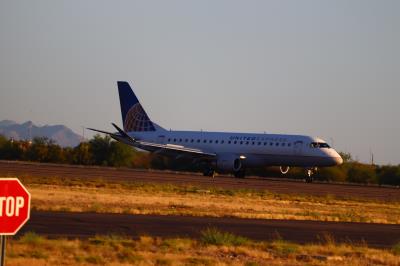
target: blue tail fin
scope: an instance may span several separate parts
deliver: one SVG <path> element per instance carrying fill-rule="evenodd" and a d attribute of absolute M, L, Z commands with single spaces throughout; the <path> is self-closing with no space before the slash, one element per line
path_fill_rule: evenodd
<path fill-rule="evenodd" d="M 156 129 L 152 121 L 151 121 L 139 102 L 136 96 L 127 82 L 123 81 L 117 81 L 118 86 L 119 96 L 121 109 L 122 119 L 124 129 L 126 132 L 137 131 L 155 131 Z"/>

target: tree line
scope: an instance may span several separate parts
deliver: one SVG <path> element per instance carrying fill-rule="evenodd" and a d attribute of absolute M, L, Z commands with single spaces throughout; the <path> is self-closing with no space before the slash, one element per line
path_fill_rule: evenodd
<path fill-rule="evenodd" d="M 0 135 L 0 160 L 14 160 L 81 165 L 92 165 L 122 167 L 128 167 L 144 169 L 150 169 L 198 172 L 202 171 L 205 166 L 201 165 L 193 164 L 191 160 L 183 158 L 176 160 L 145 152 L 139 151 L 119 142 L 114 141 L 108 136 L 103 137 L 99 135 L 95 135 L 92 139 L 81 143 L 77 146 L 73 148 L 69 147 L 61 147 L 52 140 L 47 138 L 35 138 L 31 141 L 21 141 L 11 140 Z M 320 180 L 339 182 L 346 182 L 370 184 L 380 184 L 400 186 L 400 165 L 369 165 L 358 162 L 352 158 L 350 154 L 346 153 L 341 153 L 344 163 L 340 166 L 324 168 L 319 169 L 314 178 Z M 247 174 L 261 176 L 261 177 L 272 176 L 278 177 L 282 175 L 277 167 L 259 167 L 261 168 L 248 169 Z M 290 178 L 302 178 L 304 175 L 304 169 L 300 168 L 292 168 L 286 176 Z"/>

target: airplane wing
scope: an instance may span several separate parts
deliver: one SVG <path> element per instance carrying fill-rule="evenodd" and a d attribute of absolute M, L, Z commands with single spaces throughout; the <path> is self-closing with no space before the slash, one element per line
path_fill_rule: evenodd
<path fill-rule="evenodd" d="M 211 153 L 205 152 L 199 149 L 189 148 L 184 146 L 169 144 L 162 144 L 149 142 L 145 141 L 137 140 L 129 136 L 128 134 L 113 123 L 111 124 L 117 129 L 118 133 L 113 133 L 95 129 L 91 128 L 87 128 L 90 130 L 106 134 L 112 138 L 118 141 L 137 148 L 164 155 L 168 156 L 183 157 L 188 157 L 193 159 L 202 160 L 212 160 L 216 158 L 216 153 Z"/>
<path fill-rule="evenodd" d="M 182 146 L 178 145 L 166 144 L 160 144 L 148 142 L 140 141 L 136 141 L 136 145 L 134 145 L 135 147 L 146 150 L 151 151 L 158 154 L 162 154 L 167 156 L 186 157 L 201 159 L 215 159 L 216 155 L 215 153 L 211 153 L 205 152 L 199 149 L 195 149 Z"/>

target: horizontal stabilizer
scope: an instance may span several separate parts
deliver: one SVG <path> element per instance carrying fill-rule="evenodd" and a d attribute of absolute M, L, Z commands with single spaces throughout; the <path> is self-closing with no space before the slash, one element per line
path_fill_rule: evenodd
<path fill-rule="evenodd" d="M 131 137 L 124 131 L 115 124 L 113 122 L 112 125 L 116 128 L 120 135 L 124 137 L 133 141 L 135 140 Z"/>
<path fill-rule="evenodd" d="M 90 128 L 86 128 L 86 129 L 97 132 L 106 134 L 111 135 L 115 134 L 110 132 L 109 132 L 96 129 Z"/>
<path fill-rule="evenodd" d="M 86 128 L 89 130 L 97 132 L 106 134 L 110 136 L 112 138 L 116 140 L 124 143 L 129 145 L 133 145 L 135 144 L 135 140 L 133 138 L 126 134 L 126 133 L 113 123 L 111 124 L 117 129 L 119 133 L 113 133 L 101 130 L 90 128 Z"/>

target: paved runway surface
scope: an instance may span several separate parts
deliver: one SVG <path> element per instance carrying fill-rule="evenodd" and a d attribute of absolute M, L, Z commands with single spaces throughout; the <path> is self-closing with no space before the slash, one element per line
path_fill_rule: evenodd
<path fill-rule="evenodd" d="M 199 174 L 187 174 L 162 171 L 146 171 L 123 168 L 99 167 L 90 167 L 50 164 L 0 161 L 0 176 L 31 176 L 77 178 L 96 179 L 100 178 L 111 182 L 124 180 L 140 182 L 165 183 L 178 184 L 190 184 L 205 187 L 217 187 L 230 189 L 235 188 L 241 188 L 261 190 L 266 190 L 276 193 L 282 193 L 323 196 L 328 195 L 333 195 L 337 197 L 350 197 L 388 201 L 400 201 L 400 189 L 395 188 L 372 186 L 317 183 L 308 184 L 298 180 L 248 177 L 244 179 L 239 179 L 228 176 L 219 176 L 215 178 L 205 177 Z"/>
<path fill-rule="evenodd" d="M 400 241 L 400 225 L 393 225 L 358 223 L 319 222 L 315 221 L 269 220 L 226 218 L 193 217 L 183 216 L 138 215 L 118 214 L 82 213 L 47 212 L 33 211 L 29 222 L 25 225 L 19 234 L 29 231 L 33 231 L 40 234 L 44 234 L 50 237 L 86 238 L 98 234 L 107 234 L 116 233 L 136 237 L 142 235 L 147 235 L 165 237 L 199 237 L 201 231 L 209 227 L 215 227 L 221 230 L 230 232 L 256 240 L 267 240 L 276 239 L 278 235 L 285 240 L 300 243 L 320 243 L 324 234 L 330 234 L 337 242 L 358 243 L 364 241 L 371 247 L 389 248 Z"/>

